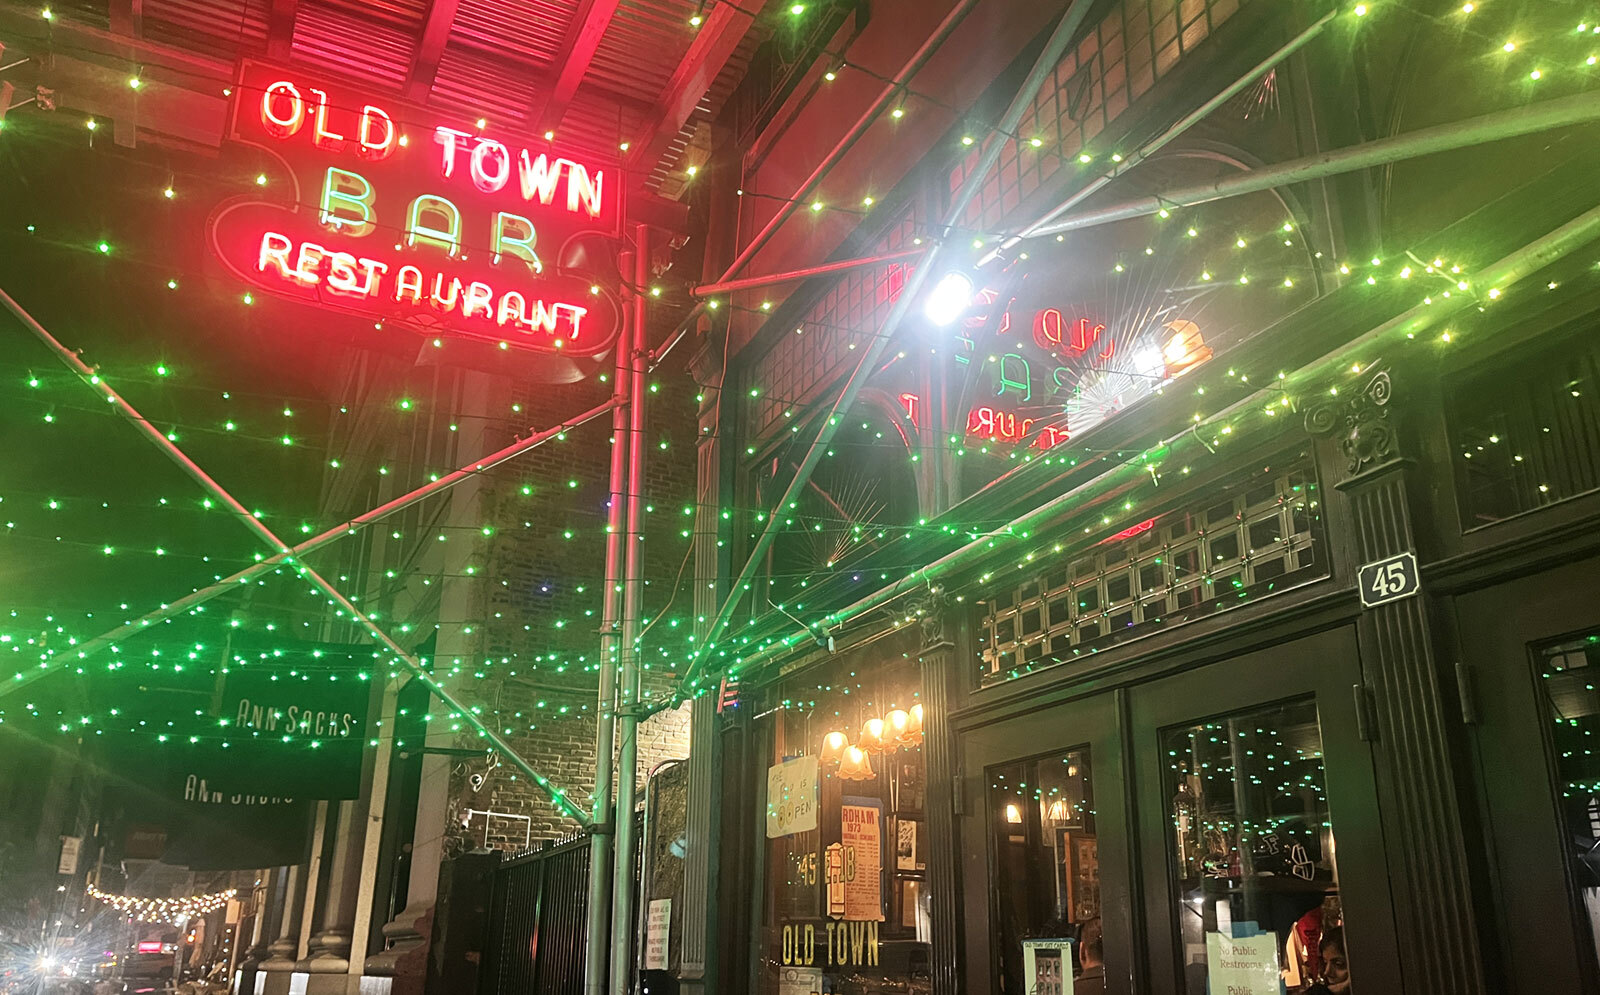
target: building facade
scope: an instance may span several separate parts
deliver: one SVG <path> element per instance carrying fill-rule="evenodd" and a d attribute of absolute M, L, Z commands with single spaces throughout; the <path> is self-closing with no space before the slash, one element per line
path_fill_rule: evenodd
<path fill-rule="evenodd" d="M 1510 992 L 1594 989 L 1600 901 L 1592 855 L 1600 819 L 1592 770 L 1595 529 L 1594 217 L 1582 163 L 1594 139 L 1576 130 L 1493 131 L 1580 91 L 1587 40 L 1566 6 L 1510 11 L 1124 0 L 1094 5 L 1010 134 L 994 128 L 1062 11 L 1017 39 L 985 92 L 940 108 L 932 133 L 865 162 L 849 150 L 813 201 L 864 205 L 848 222 L 790 220 L 741 276 L 873 253 L 897 258 L 784 287 L 726 291 L 702 331 L 703 431 L 702 508 L 721 508 L 729 554 L 702 546 L 701 579 L 729 581 L 772 517 L 786 520 L 711 656 L 740 699 L 695 732 L 696 761 L 717 801 L 708 991 L 1041 992 L 1076 973 L 1080 990 L 1150 992 L 1301 991 L 1322 980 L 1359 992 Z M 775 215 L 749 195 L 795 179 L 767 158 L 787 133 L 719 152 L 740 177 L 726 263 Z M 926 244 L 972 281 L 958 317 L 942 327 L 917 303 L 899 327 L 884 327 Z M 873 337 L 894 335 L 796 502 L 776 506 Z M 1428 130 L 1444 141 L 1394 158 L 1255 182 L 1280 163 L 1301 166 Z M 940 222 L 990 142 L 1004 145 L 954 226 Z M 996 37 L 977 30 L 955 42 L 980 76 Z M 1128 161 L 1138 163 L 1092 198 L 1050 209 Z M 823 150 L 852 123 L 845 112 L 805 136 Z M 1244 79 L 1195 124 L 1185 116 Z"/>

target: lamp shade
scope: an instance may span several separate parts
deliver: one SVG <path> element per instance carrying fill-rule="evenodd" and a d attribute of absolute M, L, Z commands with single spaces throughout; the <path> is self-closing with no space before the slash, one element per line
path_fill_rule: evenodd
<path fill-rule="evenodd" d="M 838 763 L 842 757 L 848 744 L 848 738 L 843 732 L 835 730 L 828 733 L 824 736 L 818 762 L 823 764 Z"/>
<path fill-rule="evenodd" d="M 863 725 L 857 744 L 863 750 L 869 752 L 882 752 L 888 745 L 886 738 L 886 726 L 883 718 L 875 717 L 867 720 Z"/>
<path fill-rule="evenodd" d="M 839 773 L 840 779 L 853 780 L 868 780 L 875 779 L 876 775 L 871 766 L 870 759 L 866 751 L 855 745 L 851 745 L 845 749 L 840 763 Z"/>
<path fill-rule="evenodd" d="M 910 726 L 909 728 L 911 732 L 918 736 L 922 735 L 924 720 L 924 706 L 920 703 L 916 703 L 909 710 Z"/>
<path fill-rule="evenodd" d="M 894 746 L 901 747 L 913 745 L 915 741 L 915 734 L 910 731 L 911 721 L 908 711 L 901 709 L 893 709 L 884 716 L 885 728 L 885 740 Z"/>

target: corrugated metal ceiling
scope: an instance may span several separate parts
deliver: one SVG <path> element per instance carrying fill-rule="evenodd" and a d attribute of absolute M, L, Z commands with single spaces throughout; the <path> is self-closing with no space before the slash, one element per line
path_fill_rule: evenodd
<path fill-rule="evenodd" d="M 400 93 L 437 61 L 427 102 L 527 132 L 538 124 L 529 119 L 553 88 L 567 54 L 562 49 L 584 0 L 300 0 L 292 5 L 293 26 L 272 20 L 273 0 L 140 0 L 138 31 L 147 39 L 226 59 L 265 54 L 270 33 L 287 44 L 294 62 L 352 79 L 385 92 Z M 619 142 L 641 142 L 661 118 L 669 84 L 696 40 L 691 18 L 720 0 L 621 0 L 558 127 L 562 141 L 590 151 L 615 154 Z M 644 164 L 652 191 L 677 170 L 696 133 L 722 105 L 744 75 L 767 29 L 758 17 L 658 162 Z M 62 16 L 105 30 L 114 0 L 56 0 L 55 9 Z M 428 23 L 436 11 L 452 14 L 442 50 L 423 52 Z M 745 9 L 765 8 L 777 0 L 742 0 Z M 674 193 L 678 184 L 669 183 L 663 192 Z"/>

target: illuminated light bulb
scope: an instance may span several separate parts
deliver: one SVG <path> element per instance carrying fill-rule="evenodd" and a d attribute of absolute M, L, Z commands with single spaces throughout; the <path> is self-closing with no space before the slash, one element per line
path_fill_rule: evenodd
<path fill-rule="evenodd" d="M 770 301 L 763 301 L 760 306 L 760 309 L 764 311 L 770 311 L 772 306 Z"/>
<path fill-rule="evenodd" d="M 91 132 L 97 129 L 97 123 L 92 117 L 86 121 L 86 128 Z"/>
<path fill-rule="evenodd" d="M 409 143 L 408 136 L 401 134 L 398 139 L 398 144 L 402 147 L 408 146 Z"/>
<path fill-rule="evenodd" d="M 1009 823 L 1018 824 L 1022 823 L 1022 814 L 1019 806 L 1014 803 L 1008 803 L 1005 808 L 1005 812 L 1006 818 Z"/>
<path fill-rule="evenodd" d="M 904 116 L 904 111 L 903 107 L 896 107 L 891 112 L 891 117 L 898 120 Z"/>
<path fill-rule="evenodd" d="M 707 305 L 709 309 L 714 310 L 718 309 L 720 305 L 720 302 L 714 299 L 707 301 Z"/>
<path fill-rule="evenodd" d="M 868 207 L 872 206 L 876 202 L 872 196 L 868 195 L 863 198 L 863 205 Z"/>
<path fill-rule="evenodd" d="M 264 174 L 258 174 L 255 181 L 258 186 L 265 186 L 267 183 L 267 176 Z"/>
<path fill-rule="evenodd" d="M 831 69 L 824 73 L 825 80 L 832 82 L 837 78 L 837 73 Z"/>
<path fill-rule="evenodd" d="M 1497 288 L 1493 288 L 1488 291 L 1488 297 L 1491 299 L 1498 299 L 1502 292 Z"/>
<path fill-rule="evenodd" d="M 937 326 L 944 327 L 954 322 L 964 313 L 970 304 L 974 290 L 971 278 L 963 272 L 953 271 L 944 275 L 929 294 L 924 304 L 924 315 Z"/>
<path fill-rule="evenodd" d="M 547 130 L 544 134 L 544 138 L 549 141 L 554 139 L 554 130 Z"/>
<path fill-rule="evenodd" d="M 699 27 L 703 21 L 702 15 L 696 14 L 689 19 L 690 26 Z"/>
<path fill-rule="evenodd" d="M 1514 42 L 1507 40 L 1502 47 L 1504 52 L 1511 52 L 1515 50 L 1516 46 Z"/>
<path fill-rule="evenodd" d="M 849 744 L 846 736 L 843 732 L 835 730 L 825 735 L 822 742 L 822 747 L 819 757 L 819 762 L 824 764 L 837 763 L 841 761 Z"/>
<path fill-rule="evenodd" d="M 591 295 L 597 295 L 600 293 L 600 289 L 598 285 L 593 285 L 589 288 Z"/>
<path fill-rule="evenodd" d="M 1534 69 L 1529 73 L 1530 79 L 1537 81 L 1542 78 L 1542 72 L 1538 69 Z"/>
<path fill-rule="evenodd" d="M 686 168 L 686 175 L 692 178 L 697 175 L 698 167 L 693 165 L 691 165 Z"/>
<path fill-rule="evenodd" d="M 871 780 L 876 778 L 876 774 L 872 769 L 868 754 L 858 746 L 852 745 L 845 748 L 840 762 L 839 773 L 840 778 L 846 780 Z"/>
<path fill-rule="evenodd" d="M 175 191 L 170 185 L 163 190 L 163 196 L 167 199 L 175 199 Z"/>
<path fill-rule="evenodd" d="M 795 3 L 790 6 L 789 11 L 792 15 L 798 16 L 804 12 L 806 8 L 804 4 L 800 3 Z"/>
<path fill-rule="evenodd" d="M 660 297 L 662 292 L 660 287 L 652 287 L 650 291 L 652 297 Z"/>
<path fill-rule="evenodd" d="M 111 251 L 111 246 L 106 241 L 102 241 L 97 244 L 97 250 L 102 254 L 109 254 Z"/>
<path fill-rule="evenodd" d="M 1092 156 L 1086 153 L 1081 153 L 1078 157 L 1078 161 L 1083 164 L 1087 164 L 1092 162 Z"/>
<path fill-rule="evenodd" d="M 135 76 L 128 79 L 128 86 L 132 89 L 136 90 L 141 86 L 142 82 L 139 77 Z"/>
<path fill-rule="evenodd" d="M 1369 9 L 1366 4 L 1357 4 L 1354 9 L 1354 12 L 1357 17 L 1361 17 L 1367 14 Z"/>
<path fill-rule="evenodd" d="M 1196 228 L 1191 227 L 1186 231 L 1187 236 L 1192 238 L 1197 236 L 1198 233 Z"/>
<path fill-rule="evenodd" d="M 253 295 L 247 292 L 242 295 L 242 302 L 246 305 L 252 305 L 254 301 Z"/>
<path fill-rule="evenodd" d="M 1591 66 L 1595 66 L 1599 60 L 1597 60 L 1597 56 L 1591 54 L 1586 60 L 1586 65 Z"/>
<path fill-rule="evenodd" d="M 886 729 L 886 740 L 894 746 L 910 746 L 915 736 L 910 732 L 911 720 L 908 712 L 902 709 L 894 709 L 887 713 L 884 718 Z"/>
<path fill-rule="evenodd" d="M 813 201 L 809 208 L 814 212 L 820 212 L 824 206 L 821 201 Z"/>
<path fill-rule="evenodd" d="M 41 14 L 42 18 L 47 21 L 52 20 L 54 16 L 52 10 L 48 7 L 42 8 Z"/>
<path fill-rule="evenodd" d="M 481 130 L 485 128 L 487 124 L 486 118 L 478 118 L 475 123 L 476 127 Z"/>
<path fill-rule="evenodd" d="M 961 144 L 965 146 L 970 146 L 974 144 L 974 139 L 969 135 L 964 135 L 961 139 Z"/>
<path fill-rule="evenodd" d="M 1204 271 L 1201 275 L 1201 281 L 1209 281 L 1213 278 L 1209 271 Z"/>
<path fill-rule="evenodd" d="M 1029 144 L 1034 148 L 1040 148 L 1043 144 L 1043 139 L 1036 137 L 1029 140 Z"/>
<path fill-rule="evenodd" d="M 862 750 L 869 752 L 881 752 L 889 745 L 886 736 L 886 725 L 884 719 L 880 717 L 868 718 L 863 725 L 857 744 Z"/>
<path fill-rule="evenodd" d="M 1462 13 L 1471 13 L 1476 9 L 1474 3 L 1469 2 L 1462 5 Z"/>
<path fill-rule="evenodd" d="M 624 141 L 619 144 L 619 149 L 624 152 L 628 152 L 631 146 L 631 142 Z"/>

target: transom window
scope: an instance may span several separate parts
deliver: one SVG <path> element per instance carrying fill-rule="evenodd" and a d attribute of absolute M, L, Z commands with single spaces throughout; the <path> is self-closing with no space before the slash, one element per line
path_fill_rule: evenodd
<path fill-rule="evenodd" d="M 1322 505 L 1309 452 L 1300 452 L 1282 463 L 1264 468 L 1231 493 L 1144 522 L 989 600 L 981 631 L 983 679 L 1002 679 L 1073 658 L 1125 639 L 1232 607 L 1323 574 L 1316 550 Z"/>

